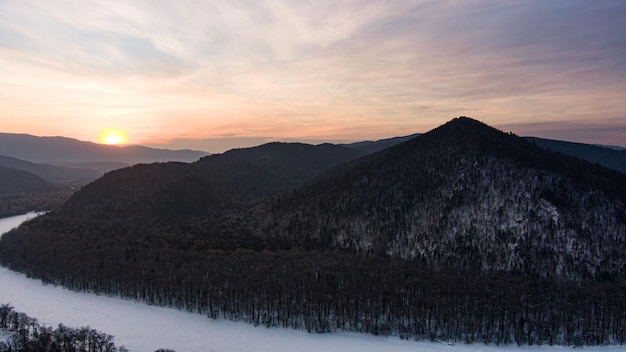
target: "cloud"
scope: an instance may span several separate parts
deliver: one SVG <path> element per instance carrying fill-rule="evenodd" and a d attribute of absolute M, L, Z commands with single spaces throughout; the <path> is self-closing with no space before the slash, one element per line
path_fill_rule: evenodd
<path fill-rule="evenodd" d="M 543 123 L 547 121 L 593 121 L 603 123 L 597 116 L 623 116 L 626 67 L 626 25 L 623 20 L 626 3 L 605 0 L 505 1 L 390 1 L 348 0 L 339 2 L 299 1 L 94 1 L 59 1 L 9 0 L 0 3 L 0 75 L 0 111 L 21 117 L 21 129 L 29 126 L 94 135 L 85 129 L 107 124 L 128 125 L 138 139 L 212 138 L 225 133 L 247 138 L 257 136 L 347 139 L 372 139 L 410 132 L 423 132 L 456 116 L 469 115 L 493 124 Z"/>

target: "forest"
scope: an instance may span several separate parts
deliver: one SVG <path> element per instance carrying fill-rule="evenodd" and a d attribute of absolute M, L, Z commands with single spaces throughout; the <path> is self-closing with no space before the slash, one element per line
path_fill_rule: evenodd
<path fill-rule="evenodd" d="M 73 289 L 137 299 L 149 304 L 173 307 L 206 315 L 210 318 L 222 318 L 270 327 L 283 327 L 315 332 L 351 331 L 413 339 L 436 341 L 481 342 L 497 344 L 555 344 L 579 346 L 589 344 L 623 344 L 626 340 L 626 281 L 568 281 L 520 276 L 485 275 L 446 269 L 436 271 L 420 269 L 419 263 L 401 260 L 391 260 L 373 256 L 347 256 L 342 253 L 295 250 L 266 253 L 247 250 L 234 250 L 181 256 L 165 251 L 154 253 L 155 257 L 150 259 L 130 254 L 126 265 L 137 265 L 137 270 L 121 271 L 123 263 L 99 263 L 96 268 L 65 269 L 66 274 L 43 273 L 43 282 L 61 285 Z M 36 274 L 25 269 L 27 275 Z"/>
<path fill-rule="evenodd" d="M 8 217 L 23 214 L 32 211 L 38 212 L 58 208 L 72 195 L 73 191 L 66 189 L 61 189 L 47 192 L 38 192 L 4 195 L 0 195 L 0 218 Z"/>
<path fill-rule="evenodd" d="M 150 304 L 173 307 L 217 318 L 316 332 L 350 331 L 412 339 L 507 344 L 589 345 L 622 344 L 626 341 L 626 175 L 538 147 L 522 138 L 496 130 L 471 119 L 459 118 L 430 132 L 363 158 L 345 149 L 333 147 L 273 144 L 207 157 L 194 164 L 169 163 L 142 165 L 112 172 L 73 195 L 65 205 L 4 235 L 0 241 L 0 264 L 48 283 L 73 289 L 136 299 Z M 333 154 L 332 166 L 324 163 Z"/>
<path fill-rule="evenodd" d="M 0 304 L 0 333 L 9 333 L 8 339 L 0 340 L 0 352 L 128 352 L 129 350 L 123 346 L 115 346 L 114 337 L 87 326 L 76 328 L 59 324 L 55 329 L 40 324 L 36 318 L 31 317 L 24 313 L 18 312 L 10 304 Z M 154 352 L 175 352 L 174 350 L 162 348 Z"/>
<path fill-rule="evenodd" d="M 32 318 L 24 313 L 15 311 L 13 307 L 7 304 L 0 304 L 0 332 L 7 332 L 12 333 L 6 342 L 0 341 L 0 352 L 124 352 L 128 350 L 122 346 L 116 348 L 112 336 L 98 331 L 87 326 L 78 328 L 68 327 L 60 324 L 54 329 L 39 324 L 36 318 Z"/>

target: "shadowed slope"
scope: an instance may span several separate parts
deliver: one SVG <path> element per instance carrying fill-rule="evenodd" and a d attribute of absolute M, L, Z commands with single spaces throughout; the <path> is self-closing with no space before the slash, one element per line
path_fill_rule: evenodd
<path fill-rule="evenodd" d="M 60 212 L 69 219 L 106 223 L 111 221 L 122 222 L 133 227 L 138 226 L 145 227 L 152 223 L 175 226 L 177 221 L 192 216 L 202 216 L 230 211 L 259 198 L 278 194 L 293 189 L 335 166 L 362 156 L 363 152 L 333 145 L 316 146 L 301 144 L 270 143 L 258 147 L 234 150 L 221 154 L 207 156 L 192 164 L 172 163 L 141 164 L 108 173 L 100 179 L 85 187 L 73 197 Z"/>
<path fill-rule="evenodd" d="M 0 195 L 17 195 L 22 193 L 43 192 L 51 191 L 57 188 L 51 183 L 38 176 L 26 171 L 0 166 Z"/>
<path fill-rule="evenodd" d="M 622 149 L 614 149 L 607 147 L 578 143 L 544 139 L 533 137 L 524 137 L 528 140 L 533 143 L 546 149 L 558 152 L 583 159 L 593 163 L 597 163 L 604 166 L 621 172 L 626 174 L 626 150 Z"/>

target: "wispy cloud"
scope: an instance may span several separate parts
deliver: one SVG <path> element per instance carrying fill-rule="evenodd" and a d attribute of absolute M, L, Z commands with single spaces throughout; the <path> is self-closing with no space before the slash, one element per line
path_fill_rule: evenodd
<path fill-rule="evenodd" d="M 51 1 L 7 0 L 0 3 L 0 112 L 4 129 L 41 134 L 65 134 L 93 140 L 102 127 L 125 128 L 134 142 L 192 138 L 216 138 L 226 134 L 238 137 L 296 137 L 312 139 L 372 139 L 427 130 L 457 115 L 469 115 L 495 125 L 538 126 L 545 123 L 568 123 L 584 129 L 612 124 L 604 137 L 616 144 L 610 132 L 625 126 L 626 28 L 626 3 L 615 1 L 558 0 L 554 1 L 377 1 L 359 0 L 335 2 L 305 1 Z"/>

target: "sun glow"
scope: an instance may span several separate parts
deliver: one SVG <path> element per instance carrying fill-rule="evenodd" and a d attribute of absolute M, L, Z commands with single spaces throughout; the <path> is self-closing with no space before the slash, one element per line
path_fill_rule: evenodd
<path fill-rule="evenodd" d="M 117 129 L 106 129 L 101 132 L 100 137 L 100 141 L 102 144 L 115 145 L 122 144 L 127 142 L 127 137 L 124 131 Z"/>

